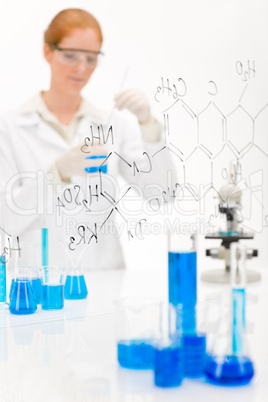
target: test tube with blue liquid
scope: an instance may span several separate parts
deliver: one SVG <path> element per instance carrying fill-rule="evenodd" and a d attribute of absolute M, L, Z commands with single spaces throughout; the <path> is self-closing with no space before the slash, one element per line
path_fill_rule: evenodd
<path fill-rule="evenodd" d="M 107 155 L 93 155 L 91 156 L 87 156 L 85 159 L 92 163 L 95 166 L 89 166 L 85 168 L 85 171 L 88 173 L 97 173 L 100 171 L 103 173 L 107 173 L 108 168 L 106 163 L 105 162 L 106 157 L 107 159 Z"/>
<path fill-rule="evenodd" d="M 182 323 L 182 344 L 184 356 L 184 375 L 188 377 L 198 377 L 203 375 L 206 357 L 206 336 L 204 332 L 200 332 L 197 327 L 197 252 L 196 248 L 197 244 L 197 234 L 192 234 L 186 235 L 175 232 L 168 232 L 168 272 L 169 294 L 169 302 L 176 307 L 181 309 Z"/>
<path fill-rule="evenodd" d="M 44 267 L 48 266 L 49 262 L 48 255 L 49 255 L 48 242 L 48 228 L 44 227 L 42 227 L 41 230 L 41 253 L 42 267 Z M 43 219 L 44 221 L 44 218 Z"/>
<path fill-rule="evenodd" d="M 245 290 L 246 282 L 246 261 L 247 251 L 246 246 L 238 243 L 231 243 L 231 283 L 229 315 L 229 330 L 228 335 L 225 340 L 225 346 L 223 349 L 223 337 L 219 330 L 217 334 L 218 339 L 214 341 L 215 346 L 208 358 L 205 371 L 208 380 L 215 384 L 224 385 L 241 385 L 246 384 L 251 380 L 254 375 L 254 368 L 253 363 L 249 356 L 247 349 L 245 333 L 246 327 L 246 294 Z M 226 332 L 226 324 L 222 328 Z"/>
<path fill-rule="evenodd" d="M 4 252 L 5 248 L 5 233 L 4 229 L 1 229 L 2 228 L 4 227 L 4 204 L 0 204 L 0 223 L 1 223 L 0 230 L 0 309 L 3 309 L 8 307 L 7 298 L 7 287 L 6 268 L 6 256 Z"/>
<path fill-rule="evenodd" d="M 159 310 L 159 302 L 155 300 L 143 298 L 128 298 L 116 301 L 116 319 L 118 363 L 123 368 L 140 370 L 153 369 L 154 367 L 154 352 L 153 341 L 155 338 L 158 330 Z"/>
<path fill-rule="evenodd" d="M 41 289 L 41 305 L 42 309 L 47 310 L 61 310 L 64 306 L 64 272 L 60 267 L 46 266 L 41 269 L 42 284 Z"/>
<path fill-rule="evenodd" d="M 0 255 L 0 309 L 7 308 L 8 305 L 7 300 L 6 281 L 6 259 L 5 255 Z"/>

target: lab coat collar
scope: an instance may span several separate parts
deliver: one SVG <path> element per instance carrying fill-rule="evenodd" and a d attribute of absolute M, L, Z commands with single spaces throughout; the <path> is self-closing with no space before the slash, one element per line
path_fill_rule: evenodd
<path fill-rule="evenodd" d="M 40 121 L 38 110 L 44 108 L 41 92 L 38 92 L 28 100 L 21 106 L 19 110 L 19 115 L 23 118 L 18 120 L 18 123 L 22 125 L 30 125 L 38 123 L 38 116 Z M 90 116 L 92 122 L 99 124 L 104 124 L 107 119 L 106 113 L 105 113 L 97 108 L 90 102 L 89 102 L 83 98 L 82 99 L 80 106 L 76 114 L 77 117 L 81 117 Z"/>
<path fill-rule="evenodd" d="M 16 120 L 16 125 L 21 126 L 31 126 L 38 125 L 40 121 L 40 117 L 38 113 L 36 112 L 30 112 L 32 113 L 22 114 L 18 114 Z"/>
<path fill-rule="evenodd" d="M 68 148 L 69 146 L 59 133 L 44 121 L 38 112 L 38 105 L 42 102 L 41 93 L 38 93 L 23 104 L 19 110 L 19 112 L 16 117 L 16 125 L 23 127 L 37 126 L 36 136 L 50 142 L 61 147 Z M 80 140 L 88 136 L 90 132 L 90 125 L 94 124 L 98 125 L 105 124 L 107 117 L 105 113 L 102 113 L 89 102 L 83 99 L 77 114 L 81 119 L 81 120 L 78 126 L 76 134 L 71 145 L 75 144 Z"/>

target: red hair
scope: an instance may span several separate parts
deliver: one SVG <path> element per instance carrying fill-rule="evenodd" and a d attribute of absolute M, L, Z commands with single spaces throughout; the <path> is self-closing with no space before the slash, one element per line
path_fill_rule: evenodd
<path fill-rule="evenodd" d="M 82 28 L 82 29 L 91 28 L 95 30 L 99 37 L 101 44 L 103 40 L 101 28 L 98 22 L 93 15 L 86 11 L 81 9 L 65 9 L 57 14 L 52 20 L 44 34 L 44 39 L 45 43 L 57 45 L 64 37 L 69 35 L 69 34 L 73 29 Z"/>

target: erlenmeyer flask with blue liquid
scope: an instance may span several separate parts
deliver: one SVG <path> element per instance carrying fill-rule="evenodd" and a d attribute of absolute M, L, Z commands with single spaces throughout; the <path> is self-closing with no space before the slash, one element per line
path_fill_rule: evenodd
<path fill-rule="evenodd" d="M 209 353 L 206 364 L 205 373 L 209 382 L 219 385 L 243 385 L 249 383 L 254 375 L 254 366 L 249 354 L 246 334 L 246 294 L 245 290 L 247 274 L 245 264 L 247 252 L 246 246 L 238 243 L 231 243 L 231 286 L 229 298 L 227 303 L 221 303 L 218 318 L 217 330 L 213 344 L 213 348 Z"/>
<path fill-rule="evenodd" d="M 85 278 L 79 266 L 79 263 L 85 251 L 85 249 L 80 250 L 79 252 L 75 251 L 72 251 L 67 248 L 63 242 L 61 242 L 62 246 L 65 251 L 69 261 L 69 266 L 67 270 L 67 273 L 64 288 L 64 299 L 77 300 L 85 299 L 88 294 Z"/>
<path fill-rule="evenodd" d="M 20 252 L 16 253 L 14 267 L 19 266 L 23 266 L 28 267 L 28 278 L 30 279 L 35 299 L 37 304 L 40 304 L 41 300 L 41 279 L 36 257 L 37 255 L 37 244 L 31 243 L 20 243 Z M 13 278 L 11 283 L 10 294 L 10 301 L 11 299 L 11 295 L 14 284 L 15 279 Z"/>
<path fill-rule="evenodd" d="M 78 267 L 73 267 L 75 268 L 70 269 L 68 275 L 67 273 L 64 289 L 64 295 L 65 299 L 74 299 L 72 300 L 84 299 L 86 298 L 88 293 L 86 284 L 84 276 Z"/>
<path fill-rule="evenodd" d="M 11 288 L 10 297 L 10 302 L 9 309 L 12 314 L 24 315 L 25 314 L 32 314 L 36 311 L 37 307 L 36 299 L 35 299 L 31 281 L 30 278 L 30 270 L 29 266 L 25 265 L 17 265 L 15 268 L 15 277 Z"/>

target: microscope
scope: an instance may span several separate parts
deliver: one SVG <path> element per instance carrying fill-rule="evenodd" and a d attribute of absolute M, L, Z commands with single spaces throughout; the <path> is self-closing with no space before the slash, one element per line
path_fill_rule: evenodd
<path fill-rule="evenodd" d="M 241 184 L 242 180 L 241 166 L 239 161 L 233 162 L 230 163 L 229 174 L 229 178 L 228 183 L 223 186 L 219 191 L 219 212 L 225 219 L 225 228 L 214 233 L 211 233 L 205 236 L 206 239 L 221 239 L 221 245 L 216 248 L 211 248 L 206 250 L 206 256 L 217 259 L 225 260 L 225 268 L 220 270 L 218 269 L 207 270 L 202 273 L 201 278 L 204 281 L 214 283 L 230 283 L 230 246 L 232 242 L 237 242 L 240 240 L 250 240 L 254 238 L 254 233 L 245 233 L 243 229 L 239 229 L 239 224 L 243 223 L 243 216 L 241 212 L 242 206 L 241 202 L 242 194 Z M 261 277 L 260 273 L 247 269 L 247 282 L 252 282 L 259 281 Z M 247 259 L 251 259 L 258 256 L 258 250 L 247 248 Z"/>

